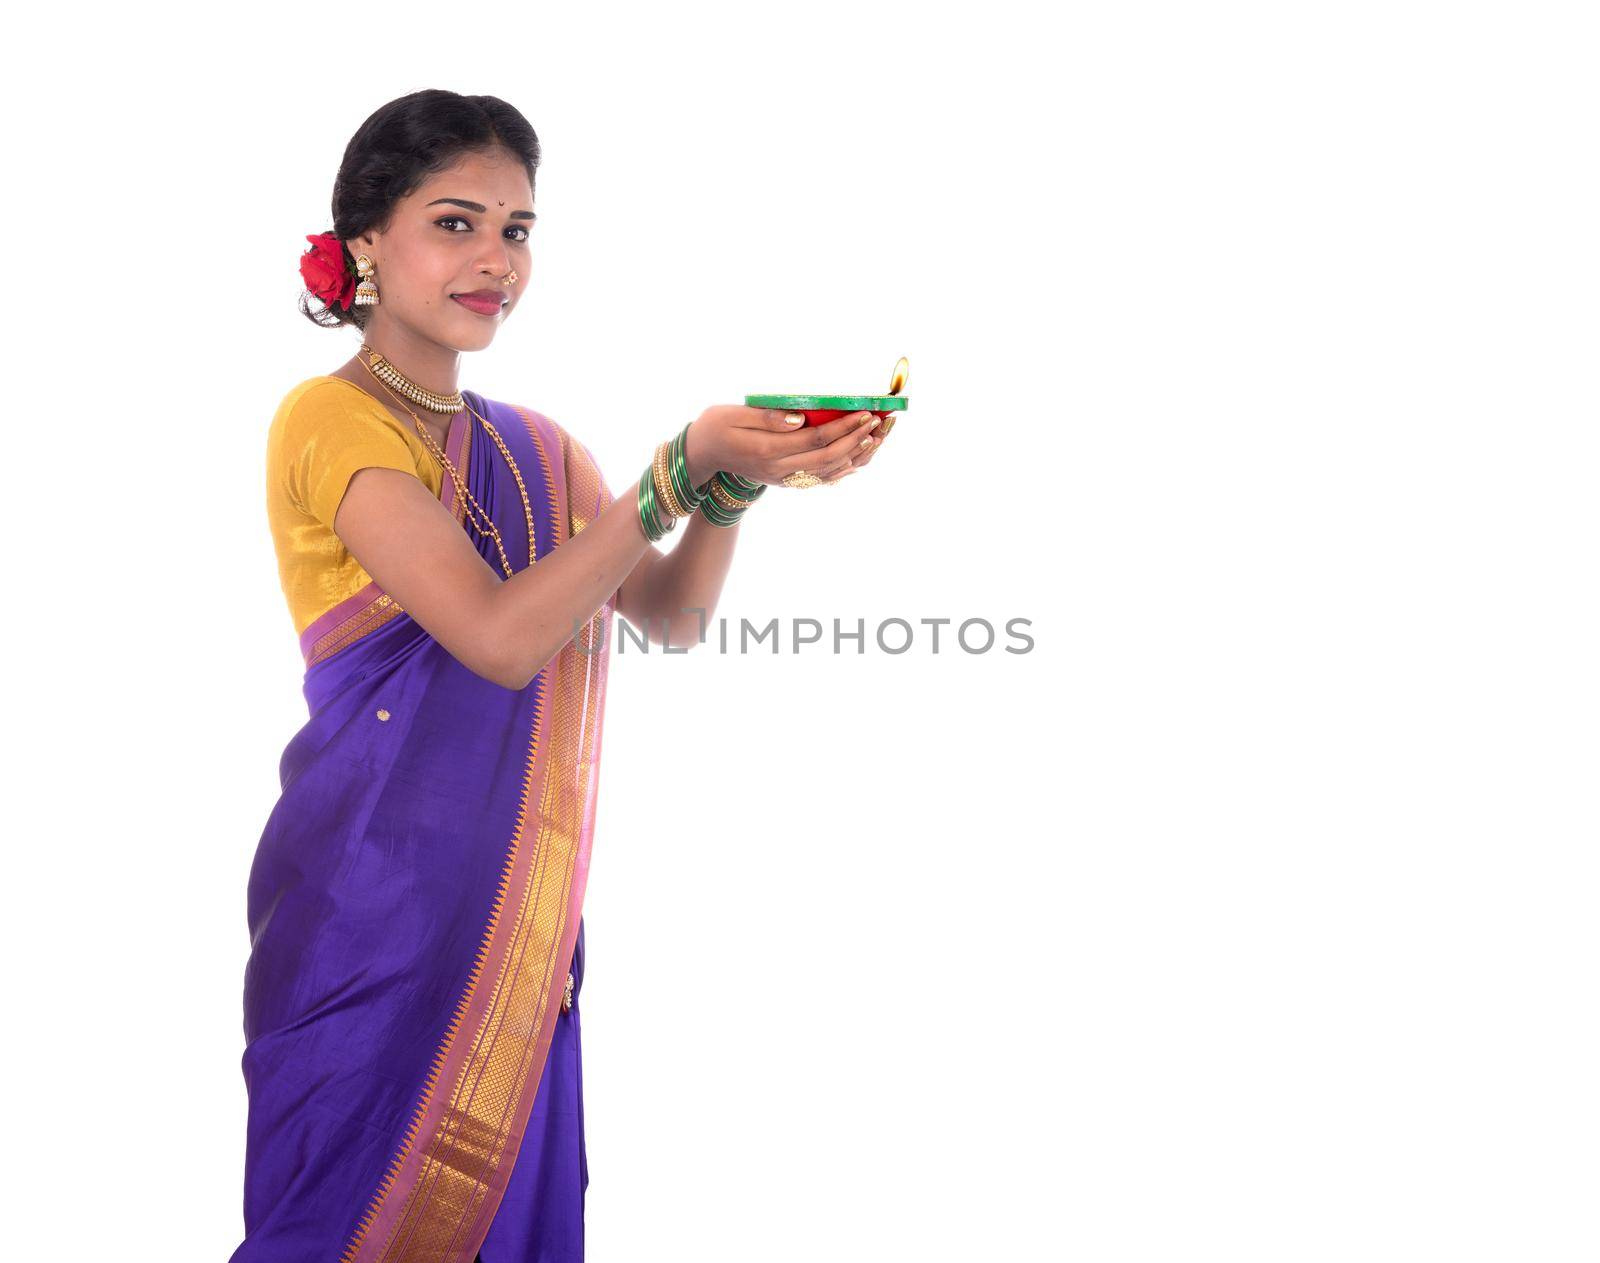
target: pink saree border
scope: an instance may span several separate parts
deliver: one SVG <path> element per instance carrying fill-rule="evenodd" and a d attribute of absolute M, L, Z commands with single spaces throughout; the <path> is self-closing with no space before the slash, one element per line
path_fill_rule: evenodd
<path fill-rule="evenodd" d="M 439 1046 L 415 1112 L 403 1140 L 341 1257 L 341 1263 L 397 1263 L 425 1258 L 431 1263 L 470 1263 L 489 1230 L 510 1179 L 552 1041 L 561 992 L 549 957 L 533 971 L 543 981 L 537 995 L 538 1027 L 522 1046 L 517 1078 L 493 1138 L 472 1133 L 472 1096 L 463 1079 L 486 1039 L 517 1040 L 516 1031 L 500 1029 L 506 1019 L 502 988 L 509 992 L 528 973 L 522 962 L 528 940 L 540 938 L 531 913 L 547 898 L 563 918 L 553 942 L 556 963 L 572 959 L 592 853 L 612 602 L 608 600 L 587 624 L 588 653 L 569 641 L 539 676 L 518 811 L 501 878 L 469 978 Z M 549 420 L 519 408 L 544 468 L 556 547 L 568 537 L 568 479 L 557 479 L 550 467 L 550 452 L 566 453 L 562 435 Z M 584 777 L 569 866 L 546 863 L 547 800 L 561 788 L 554 776 Z M 441 1164 L 481 1144 L 483 1169 L 458 1213 L 448 1186 L 431 1207 Z M 442 1254 L 429 1229 L 457 1214 Z M 552 746 L 563 746 L 555 757 L 576 760 L 574 769 L 551 765 Z M 595 470 L 599 508 L 609 499 Z M 569 736 L 564 719 L 574 710 L 576 723 Z M 510 934 L 502 927 L 509 900 Z M 546 887 L 562 880 L 565 891 Z"/>

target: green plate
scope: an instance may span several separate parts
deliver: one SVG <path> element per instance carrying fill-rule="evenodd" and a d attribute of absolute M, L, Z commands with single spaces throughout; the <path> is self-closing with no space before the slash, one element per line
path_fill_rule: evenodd
<path fill-rule="evenodd" d="M 745 396 L 744 404 L 750 407 L 798 410 L 883 411 L 907 410 L 909 401 L 909 396 L 896 395 L 888 396 L 769 394 L 751 394 Z"/>

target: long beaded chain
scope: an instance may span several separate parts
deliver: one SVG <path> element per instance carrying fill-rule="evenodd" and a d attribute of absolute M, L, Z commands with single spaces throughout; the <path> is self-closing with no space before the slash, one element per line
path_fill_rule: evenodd
<path fill-rule="evenodd" d="M 413 420 L 415 426 L 424 443 L 449 474 L 455 489 L 454 506 L 461 507 L 464 495 L 467 503 L 466 516 L 479 534 L 492 536 L 507 579 L 515 574 L 505 553 L 502 536 L 492 520 L 472 494 L 465 481 L 435 439 L 405 402 L 371 366 L 364 364 L 370 374 L 390 393 Z M 482 425 L 501 452 L 514 476 L 524 508 L 529 548 L 529 566 L 534 565 L 536 558 L 536 541 L 531 504 L 520 469 L 494 426 L 467 403 L 466 408 Z"/>

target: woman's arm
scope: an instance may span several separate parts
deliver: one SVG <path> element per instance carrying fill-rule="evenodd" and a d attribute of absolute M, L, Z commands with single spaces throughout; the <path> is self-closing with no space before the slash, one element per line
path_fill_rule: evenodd
<path fill-rule="evenodd" d="M 354 473 L 337 511 L 333 528 L 350 552 L 384 591 L 468 669 L 509 689 L 522 689 L 611 596 L 649 548 L 632 494 L 620 496 L 576 535 L 508 579 L 480 556 L 466 530 L 417 477 L 390 468 L 368 467 Z"/>
<path fill-rule="evenodd" d="M 700 641 L 713 616 L 737 543 L 739 526 L 717 527 L 697 513 L 688 520 L 683 539 L 667 554 L 653 545 L 619 589 L 617 609 L 631 624 L 644 630 L 648 643 L 687 649 Z"/>
<path fill-rule="evenodd" d="M 690 516 L 681 541 L 667 554 L 652 545 L 623 583 L 618 594 L 617 609 L 630 623 L 644 631 L 648 643 L 677 648 L 693 647 L 707 633 L 737 546 L 739 526 L 718 527 L 697 513 Z M 848 416 L 830 426 L 811 429 L 811 443 L 821 446 L 850 433 L 852 448 L 844 457 L 818 463 L 818 468 L 827 467 L 829 483 L 855 472 L 869 461 L 878 443 L 862 444 L 854 432 L 854 424 Z M 701 488 L 719 467 L 709 463 L 716 445 L 709 434 L 699 434 L 692 425 L 684 448 L 691 487 Z M 805 436 L 789 435 L 800 442 Z"/>
<path fill-rule="evenodd" d="M 416 475 L 385 467 L 365 467 L 353 473 L 335 513 L 334 531 L 373 580 L 465 667 L 509 689 L 523 689 L 632 574 L 648 552 L 656 554 L 641 576 L 648 598 L 633 607 L 641 613 L 649 605 L 675 614 L 673 636 L 698 639 L 698 615 L 678 615 L 674 607 L 714 604 L 728 567 L 737 528 L 718 528 L 707 522 L 692 523 L 670 557 L 654 550 L 639 521 L 633 483 L 579 533 L 509 578 L 489 565 L 455 517 Z M 686 451 L 697 487 L 720 468 L 763 482 L 776 482 L 795 469 L 806 468 L 827 476 L 844 476 L 852 466 L 861 419 L 853 415 L 801 433 L 790 431 L 776 412 L 726 404 L 705 410 Z M 677 620 L 686 617 L 693 632 L 681 632 Z"/>

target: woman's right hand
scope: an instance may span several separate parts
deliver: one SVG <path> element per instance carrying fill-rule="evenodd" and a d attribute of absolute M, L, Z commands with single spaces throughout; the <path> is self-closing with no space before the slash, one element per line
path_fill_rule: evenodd
<path fill-rule="evenodd" d="M 821 425 L 789 424 L 784 418 L 802 414 L 740 405 L 718 405 L 707 408 L 691 425 L 685 444 L 692 486 L 699 487 L 721 469 L 759 483 L 780 484 L 784 477 L 802 469 L 831 484 L 865 465 L 881 440 L 874 435 L 881 419 L 869 412 L 851 412 Z"/>

